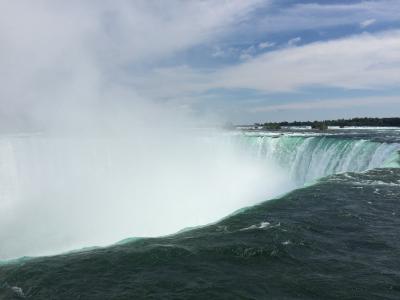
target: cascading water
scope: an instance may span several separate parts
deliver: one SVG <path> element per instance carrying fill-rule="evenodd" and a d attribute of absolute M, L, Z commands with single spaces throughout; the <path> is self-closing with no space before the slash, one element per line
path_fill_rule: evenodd
<path fill-rule="evenodd" d="M 324 136 L 259 136 L 245 135 L 241 137 L 241 142 L 245 149 L 249 147 L 252 154 L 262 160 L 272 161 L 279 165 L 297 185 L 302 185 L 310 182 L 318 178 L 324 177 L 332 174 L 346 172 L 360 172 L 375 168 L 388 166 L 392 161 L 396 160 L 397 153 L 400 149 L 400 143 L 385 143 L 375 142 L 364 139 L 355 139 Z"/>
<path fill-rule="evenodd" d="M 182 138 L 177 135 L 153 138 L 149 135 L 141 135 L 141 139 L 130 136 L 108 138 L 94 137 L 59 137 L 42 135 L 2 136 L 0 140 L 0 237 L 2 241 L 0 248 L 0 259 L 25 255 L 51 254 L 84 246 L 106 245 L 131 236 L 154 236 L 171 233 L 186 227 L 206 224 L 217 220 L 241 208 L 261 202 L 330 174 L 351 171 L 359 172 L 386 165 L 397 160 L 396 154 L 400 148 L 400 143 L 382 143 L 369 140 L 320 136 L 272 135 L 211 134 L 198 132 L 189 137 Z"/>
<path fill-rule="evenodd" d="M 0 136 L 0 241 L 0 259 L 30 255 L 52 254 L 87 246 L 107 245 L 132 236 L 158 236 L 172 233 L 187 227 L 202 225 L 215 221 L 242 207 L 252 205 L 286 191 L 284 177 L 269 179 L 272 173 L 266 164 L 257 164 L 249 158 L 243 157 L 219 135 L 204 134 L 212 139 L 202 139 L 200 133 L 189 134 L 177 131 L 149 134 L 143 131 L 116 136 L 35 134 Z"/>

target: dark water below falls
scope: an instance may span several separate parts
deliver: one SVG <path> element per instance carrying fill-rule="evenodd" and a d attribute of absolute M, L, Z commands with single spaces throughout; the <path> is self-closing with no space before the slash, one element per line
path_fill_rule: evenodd
<path fill-rule="evenodd" d="M 166 237 L 129 240 L 114 246 L 83 251 L 62 255 L 19 260 L 0 265 L 0 299 L 400 299 L 400 170 L 392 162 L 388 168 L 375 168 L 362 172 L 348 172 L 327 176 L 313 184 L 293 191 L 279 198 L 245 209 L 214 224 L 186 231 Z M 310 139 L 307 145 L 297 140 L 306 150 L 314 141 Z M 339 149 L 347 149 L 343 141 Z"/>

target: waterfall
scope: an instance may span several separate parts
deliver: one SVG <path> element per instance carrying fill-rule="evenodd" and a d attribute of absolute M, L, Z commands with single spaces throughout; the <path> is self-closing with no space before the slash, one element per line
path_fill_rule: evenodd
<path fill-rule="evenodd" d="M 286 171 L 291 180 L 300 185 L 310 182 L 318 178 L 332 174 L 351 171 L 354 172 L 360 172 L 379 167 L 394 166 L 392 162 L 398 158 L 398 152 L 400 149 L 400 144 L 396 143 L 381 143 L 363 139 L 356 139 L 322 136 L 257 136 L 245 135 L 240 137 L 241 144 L 255 156 L 262 160 L 266 160 L 274 162 Z"/>
<path fill-rule="evenodd" d="M 116 137 L 74 137 L 38 135 L 15 136 L 5 135 L 0 137 L 0 249 L 0 259 L 28 255 L 51 254 L 86 246 L 106 245 L 131 236 L 156 236 L 173 233 L 185 227 L 203 225 L 217 220 L 239 209 L 272 198 L 324 176 L 339 172 L 354 171 L 358 172 L 377 167 L 389 166 L 396 162 L 400 143 L 379 143 L 368 140 L 318 136 L 253 136 L 225 134 L 207 134 L 156 136 L 149 135 Z"/>
<path fill-rule="evenodd" d="M 87 246 L 111 244 L 131 236 L 158 236 L 172 233 L 187 227 L 202 225 L 215 221 L 243 207 L 256 204 L 288 190 L 284 176 L 280 177 L 265 164 L 259 164 L 247 157 L 241 156 L 231 145 L 224 143 L 223 135 L 218 133 L 207 140 L 200 134 L 190 134 L 174 131 L 169 134 L 150 135 L 146 133 L 115 136 L 67 136 L 44 134 L 28 135 L 0 135 L 0 248 L 0 259 L 28 255 L 50 254 Z"/>

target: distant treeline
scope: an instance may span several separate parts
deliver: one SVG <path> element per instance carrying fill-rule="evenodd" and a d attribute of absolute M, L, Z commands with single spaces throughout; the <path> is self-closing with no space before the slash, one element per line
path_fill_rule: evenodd
<path fill-rule="evenodd" d="M 267 122 L 262 124 L 260 123 L 256 123 L 255 126 L 261 126 L 268 129 L 280 129 L 281 127 L 292 126 L 310 126 L 317 129 L 325 129 L 329 126 L 337 126 L 341 127 L 356 126 L 365 126 L 388 127 L 400 127 L 400 118 L 354 118 L 350 119 L 327 120 L 321 121 L 305 121 L 283 122 Z"/>

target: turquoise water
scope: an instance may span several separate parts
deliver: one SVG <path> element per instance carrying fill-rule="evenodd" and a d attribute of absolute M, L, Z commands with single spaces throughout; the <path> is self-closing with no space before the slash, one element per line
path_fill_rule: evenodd
<path fill-rule="evenodd" d="M 248 148 L 256 157 L 277 163 L 281 167 L 287 172 L 290 178 L 300 185 L 328 175 L 338 173 L 350 171 L 359 172 L 396 163 L 400 148 L 400 144 L 396 142 L 395 143 L 377 142 L 366 139 L 350 139 L 327 136 L 292 136 L 288 135 L 278 136 L 264 136 L 244 135 L 240 137 L 243 147 Z"/>
<path fill-rule="evenodd" d="M 396 138 L 376 137 L 376 134 L 357 136 L 351 132 L 339 135 L 312 135 L 307 132 L 278 135 L 252 132 L 234 135 L 233 142 L 239 144 L 244 152 L 262 161 L 272 161 L 287 174 L 289 180 L 294 180 L 299 188 L 280 197 L 240 211 L 214 224 L 159 238 L 128 239 L 111 247 L 95 248 L 62 255 L 19 260 L 0 266 L 0 299 L 241 299 L 400 299 L 400 293 L 400 193 L 399 144 Z M 154 216 L 159 213 L 155 207 Z"/>

